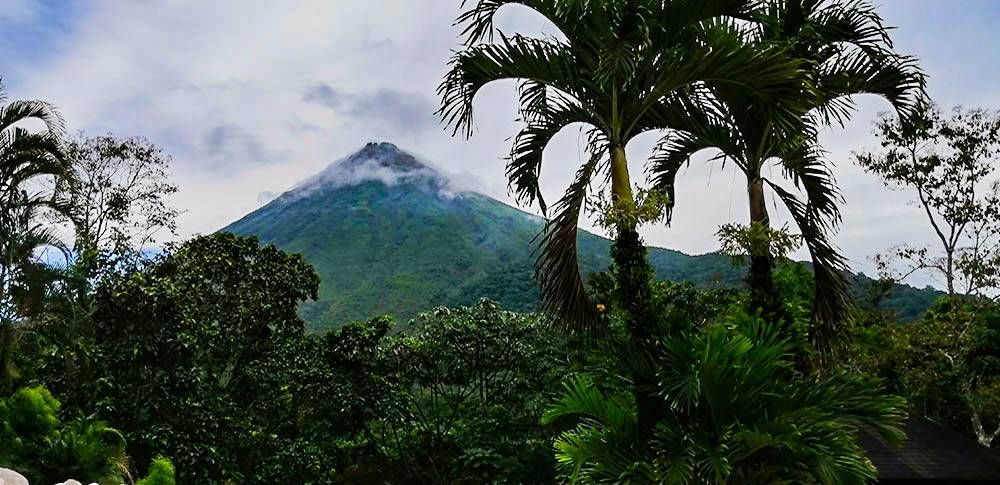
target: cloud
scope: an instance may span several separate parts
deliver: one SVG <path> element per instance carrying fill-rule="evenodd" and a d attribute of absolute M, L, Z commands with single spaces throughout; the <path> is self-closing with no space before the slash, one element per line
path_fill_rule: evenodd
<path fill-rule="evenodd" d="M 342 98 L 329 84 L 320 83 L 308 89 L 304 95 L 303 100 L 308 103 L 313 103 L 321 105 L 334 110 L 341 108 Z"/>
<path fill-rule="evenodd" d="M 279 194 L 271 191 L 264 191 L 259 193 L 257 197 L 257 203 L 262 206 L 273 200 L 277 198 Z"/>
<path fill-rule="evenodd" d="M 387 132 L 391 136 L 413 136 L 432 129 L 438 129 L 439 123 L 435 116 L 436 105 L 423 94 L 383 88 L 370 93 L 362 94 L 344 93 L 325 83 L 319 83 L 306 90 L 303 96 L 303 101 L 319 105 L 343 114 L 351 121 L 364 124 Z"/>
<path fill-rule="evenodd" d="M 210 129 L 204 136 L 204 143 L 206 152 L 209 156 L 228 160 L 239 159 L 246 161 L 263 162 L 275 162 L 278 157 L 269 155 L 263 147 L 259 138 L 253 134 L 233 124 L 223 124 Z"/>

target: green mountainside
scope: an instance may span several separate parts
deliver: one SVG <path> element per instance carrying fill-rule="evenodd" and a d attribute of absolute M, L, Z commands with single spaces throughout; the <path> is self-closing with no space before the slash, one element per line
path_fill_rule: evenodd
<path fill-rule="evenodd" d="M 478 193 L 455 189 L 447 179 L 390 143 L 370 144 L 335 164 L 273 201 L 222 230 L 241 235 L 254 235 L 291 253 L 301 253 L 320 275 L 322 281 L 318 301 L 306 303 L 300 311 L 315 331 L 382 314 L 391 314 L 404 320 L 438 305 L 468 305 L 483 297 L 490 297 L 509 310 L 530 311 L 538 307 L 538 293 L 532 275 L 532 240 L 542 228 L 542 219 Z M 704 284 L 739 285 L 743 271 L 732 267 L 728 257 L 717 254 L 692 256 L 668 249 L 650 248 L 650 259 L 659 277 Z M 581 267 L 585 274 L 606 269 L 610 263 L 608 239 L 582 231 L 578 239 Z M 885 307 L 900 310 L 901 318 L 911 318 L 928 306 L 938 293 L 900 285 L 889 297 Z"/>

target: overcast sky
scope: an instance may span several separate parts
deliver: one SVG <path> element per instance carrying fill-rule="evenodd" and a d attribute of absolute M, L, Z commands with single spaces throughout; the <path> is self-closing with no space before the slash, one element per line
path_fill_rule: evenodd
<path fill-rule="evenodd" d="M 492 84 L 477 100 L 477 133 L 469 140 L 451 137 L 432 114 L 438 103 L 435 92 L 458 37 L 452 22 L 459 9 L 459 0 L 210 1 L 62 1 L 0 0 L 0 72 L 11 98 L 41 98 L 58 105 L 73 131 L 145 136 L 172 154 L 174 177 L 181 190 L 174 202 L 185 212 L 179 228 L 184 236 L 215 231 L 369 141 L 390 141 L 431 161 L 490 195 L 509 202 L 501 157 L 509 151 L 509 138 L 516 130 L 513 85 Z M 918 56 L 930 77 L 930 93 L 941 105 L 1000 107 L 1000 0 L 886 0 L 880 4 L 900 51 Z M 872 118 L 888 106 L 876 99 L 862 99 L 861 110 L 845 129 L 830 130 L 822 136 L 847 201 L 844 226 L 836 240 L 858 269 L 867 269 L 869 255 L 898 242 L 930 242 L 926 223 L 905 193 L 891 192 L 850 164 L 850 151 L 872 147 Z M 649 243 L 695 254 L 717 249 L 714 233 L 721 223 L 747 220 L 742 179 L 733 169 L 695 165 L 682 175 L 675 222 L 671 228 L 649 228 L 645 235 Z M 543 181 L 548 200 L 556 200 L 581 160 L 578 131 L 566 131 L 547 150 Z M 532 33 L 551 31 L 542 19 L 513 7 L 502 14 L 501 28 Z M 650 136 L 628 146 L 636 172 L 656 137 Z"/>

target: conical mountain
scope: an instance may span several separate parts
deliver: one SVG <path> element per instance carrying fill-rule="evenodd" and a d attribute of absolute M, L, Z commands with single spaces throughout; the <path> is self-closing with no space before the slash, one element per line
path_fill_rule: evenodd
<path fill-rule="evenodd" d="M 529 311 L 538 307 L 538 292 L 533 277 L 532 240 L 542 228 L 542 219 L 482 194 L 464 189 L 414 156 L 389 143 L 372 143 L 326 168 L 268 204 L 222 230 L 242 235 L 254 235 L 287 251 L 301 254 L 315 267 L 322 281 L 318 301 L 303 305 L 302 315 L 316 331 L 381 314 L 391 314 L 403 320 L 436 306 L 467 304 L 488 296 L 510 310 Z M 650 259 L 660 277 L 704 283 L 738 284 L 741 275 L 725 257 L 716 254 L 689 256 L 673 250 L 650 248 Z M 609 240 L 581 231 L 579 245 L 581 267 L 586 274 L 608 268 Z"/>

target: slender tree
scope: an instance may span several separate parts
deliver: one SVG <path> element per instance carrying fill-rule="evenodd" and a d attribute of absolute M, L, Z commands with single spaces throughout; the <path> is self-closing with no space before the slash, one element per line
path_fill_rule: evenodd
<path fill-rule="evenodd" d="M 814 344 L 825 344 L 833 335 L 835 324 L 842 319 L 847 305 L 847 285 L 844 279 L 845 261 L 828 239 L 840 222 L 840 195 L 816 136 L 821 127 L 846 121 L 854 110 L 853 96 L 870 93 L 887 99 L 902 117 L 909 118 L 922 100 L 925 82 L 914 58 L 897 54 L 881 18 L 868 1 L 814 0 L 770 0 L 758 12 L 757 22 L 746 25 L 742 32 L 748 42 L 767 48 L 783 47 L 804 63 L 810 88 L 788 93 L 794 98 L 780 101 L 806 108 L 796 124 L 777 123 L 767 102 L 742 86 L 710 82 L 711 93 L 725 105 L 726 116 L 668 134 L 661 143 L 652 168 L 657 186 L 672 196 L 677 172 L 698 151 L 711 148 L 722 152 L 718 157 L 733 163 L 745 176 L 751 234 L 769 234 L 770 222 L 765 196 L 768 188 L 778 196 L 790 212 L 811 255 L 815 274 L 815 324 L 811 331 Z M 773 319 L 780 319 L 781 312 L 771 275 L 776 260 L 766 240 L 750 256 L 749 282 L 752 305 Z M 766 177 L 763 169 L 773 163 L 803 191 L 804 200 Z"/>
<path fill-rule="evenodd" d="M 925 271 L 940 279 L 950 297 L 996 298 L 1000 283 L 1000 156 L 1000 111 L 955 108 L 950 116 L 945 117 L 935 105 L 923 107 L 907 125 L 887 113 L 877 120 L 874 132 L 881 146 L 881 151 L 855 153 L 856 162 L 868 172 L 881 178 L 887 188 L 910 190 L 916 197 L 916 203 L 922 210 L 938 245 L 938 250 L 908 245 L 897 246 L 875 258 L 881 277 L 899 281 L 916 272 Z M 906 267 L 898 274 L 893 270 L 900 262 Z"/>
<path fill-rule="evenodd" d="M 874 257 L 877 269 L 883 281 L 897 282 L 921 271 L 943 283 L 948 296 L 928 311 L 921 322 L 894 337 L 890 342 L 902 350 L 886 354 L 902 356 L 892 367 L 894 374 L 902 375 L 907 391 L 925 402 L 921 412 L 950 418 L 964 413 L 970 421 L 972 430 L 981 444 L 988 447 L 1000 434 L 1000 423 L 997 418 L 1000 407 L 1000 381 L 997 362 L 1000 327 L 996 302 L 1000 301 L 1000 111 L 956 107 L 948 117 L 932 104 L 921 108 L 907 124 L 886 113 L 876 122 L 875 131 L 881 150 L 855 154 L 856 162 L 869 173 L 879 176 L 887 187 L 909 191 L 924 214 L 937 248 L 902 244 Z M 962 406 L 950 400 L 960 398 Z"/>
<path fill-rule="evenodd" d="M 634 344 L 651 356 L 654 352 L 649 305 L 649 278 L 653 275 L 637 230 L 636 204 L 626 156 L 627 142 L 643 133 L 711 116 L 718 110 L 706 84 L 741 86 L 762 99 L 771 100 L 775 120 L 797 118 L 801 114 L 780 103 L 802 87 L 798 61 L 788 60 L 783 49 L 743 43 L 738 22 L 719 19 L 755 20 L 757 2 L 749 0 L 609 0 L 600 2 L 571 0 L 477 0 L 457 18 L 465 37 L 465 47 L 452 58 L 450 69 L 439 89 L 442 98 L 441 117 L 458 132 L 470 137 L 473 129 L 473 99 L 482 87 L 495 81 L 512 80 L 518 82 L 522 129 L 515 137 L 506 169 L 512 190 L 520 203 L 537 204 L 544 214 L 550 214 L 538 184 L 544 149 L 556 134 L 570 125 L 583 124 L 587 133 L 589 158 L 576 172 L 575 179 L 555 206 L 541 237 L 536 270 L 546 308 L 570 328 L 598 330 L 600 321 L 587 299 L 577 260 L 577 224 L 594 180 L 608 180 L 612 212 L 619 215 L 610 218 L 615 240 L 613 251 L 618 283 L 627 315 L 626 324 Z M 527 7 L 543 15 L 559 30 L 559 36 L 542 38 L 498 32 L 492 23 L 498 10 L 511 3 Z M 654 387 L 647 377 L 633 376 L 639 408 L 640 429 L 651 430 L 656 419 L 649 394 Z"/>

